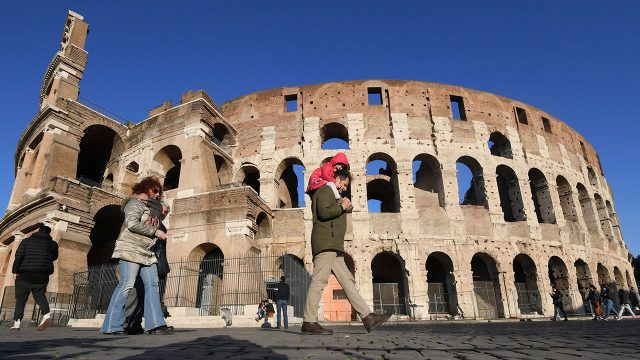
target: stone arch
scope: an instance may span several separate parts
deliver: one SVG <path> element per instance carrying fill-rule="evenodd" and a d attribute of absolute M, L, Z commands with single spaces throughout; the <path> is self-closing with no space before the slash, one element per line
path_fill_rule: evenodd
<path fill-rule="evenodd" d="M 635 285 L 631 276 L 630 272 L 627 270 L 625 270 L 626 284 L 629 289 L 635 287 Z"/>
<path fill-rule="evenodd" d="M 305 206 L 304 199 L 304 179 L 303 177 L 304 165 L 301 160 L 295 157 L 288 157 L 281 161 L 275 172 L 275 179 L 277 179 L 278 193 L 278 201 L 277 208 L 299 208 Z"/>
<path fill-rule="evenodd" d="M 348 129 L 342 124 L 335 122 L 331 122 L 326 124 L 322 127 L 320 132 L 321 136 L 321 149 L 349 149 L 349 136 Z"/>
<path fill-rule="evenodd" d="M 456 281 L 453 273 L 454 267 L 452 260 L 445 252 L 432 252 L 427 258 L 425 264 L 425 268 L 427 272 L 427 292 L 429 307 L 428 311 L 430 314 L 441 313 L 445 313 L 453 315 L 457 314 L 458 301 L 457 296 Z"/>
<path fill-rule="evenodd" d="M 227 147 L 236 143 L 236 140 L 233 134 L 225 124 L 217 122 L 212 125 L 211 132 L 212 132 L 211 139 L 217 146 Z"/>
<path fill-rule="evenodd" d="M 311 280 L 311 276 L 306 270 L 302 259 L 292 254 L 285 254 L 279 257 L 279 269 L 286 278 L 290 288 L 290 294 L 289 305 L 294 307 L 294 316 L 298 317 L 302 317 L 306 298 L 307 290 Z"/>
<path fill-rule="evenodd" d="M 471 262 L 471 266 L 474 290 L 476 301 L 476 305 L 479 317 L 487 319 L 492 319 L 504 316 L 504 309 L 502 303 L 498 268 L 495 259 L 486 253 L 479 252 L 473 255 Z"/>
<path fill-rule="evenodd" d="M 600 285 L 605 284 L 608 286 L 612 285 L 611 284 L 611 280 L 610 275 L 608 270 L 602 263 L 598 263 L 597 265 L 598 283 Z"/>
<path fill-rule="evenodd" d="M 508 222 L 525 221 L 526 219 L 519 183 L 516 173 L 509 167 L 505 165 L 498 165 L 496 169 L 498 192 L 499 190 L 500 203 L 504 216 L 504 220 Z"/>
<path fill-rule="evenodd" d="M 221 156 L 216 154 L 214 156 L 214 160 L 216 167 L 216 177 L 217 175 L 216 184 L 219 186 L 227 184 L 231 182 L 231 168 L 225 158 Z"/>
<path fill-rule="evenodd" d="M 460 205 L 465 205 L 482 206 L 488 209 L 488 202 L 486 194 L 486 188 L 484 180 L 483 168 L 477 160 L 469 156 L 463 156 L 456 160 L 456 169 L 458 181 L 458 193 L 460 202 Z M 466 182 L 470 184 L 466 187 L 461 185 L 465 182 L 462 180 L 467 180 Z M 463 179 L 468 172 L 471 175 L 466 176 L 469 179 Z"/>
<path fill-rule="evenodd" d="M 528 254 L 521 253 L 516 255 L 513 261 L 514 283 L 516 289 L 518 306 L 520 314 L 542 314 L 542 302 L 537 282 L 538 278 L 537 268 L 534 261 Z"/>
<path fill-rule="evenodd" d="M 599 194 L 595 193 L 594 198 L 598 215 L 600 227 L 608 241 L 612 241 L 614 239 L 613 236 L 611 220 L 608 213 L 605 203 L 603 199 Z"/>
<path fill-rule="evenodd" d="M 591 306 L 587 298 L 589 290 L 590 285 L 594 284 L 588 264 L 582 259 L 577 259 L 574 263 L 576 273 L 578 292 L 580 293 L 582 304 L 585 314 L 592 312 Z"/>
<path fill-rule="evenodd" d="M 80 141 L 77 167 L 76 172 L 76 179 L 81 182 L 91 186 L 101 186 L 104 174 L 107 168 L 108 163 L 122 152 L 124 146 L 122 140 L 114 130 L 107 126 L 95 124 L 84 129 L 83 135 Z"/>
<path fill-rule="evenodd" d="M 139 165 L 136 161 L 132 161 L 126 166 L 126 170 L 130 171 L 137 174 L 139 171 Z"/>
<path fill-rule="evenodd" d="M 260 212 L 256 219 L 256 224 L 257 230 L 255 234 L 255 238 L 258 239 L 271 238 L 272 234 L 271 222 L 269 216 L 264 212 Z"/>
<path fill-rule="evenodd" d="M 195 306 L 200 309 L 200 314 L 217 315 L 219 312 L 218 304 L 221 303 L 223 285 L 224 263 L 224 254 L 220 248 L 212 244 L 202 244 L 201 247 L 202 250 L 208 249 L 200 261 L 198 276 L 198 284 L 195 302 Z"/>
<path fill-rule="evenodd" d="M 163 191 L 172 190 L 178 188 L 180 179 L 181 166 L 182 160 L 182 152 L 178 146 L 174 145 L 167 145 L 156 153 L 153 159 L 154 167 L 163 178 L 160 182 L 163 182 Z"/>
<path fill-rule="evenodd" d="M 613 228 L 613 236 L 618 238 L 619 241 L 622 241 L 622 235 L 621 233 L 619 220 L 617 214 L 615 213 L 611 203 L 609 200 L 606 200 L 605 203 L 607 211 L 608 216 L 610 220 L 612 228 Z"/>
<path fill-rule="evenodd" d="M 368 208 L 369 212 L 400 212 L 400 198 L 397 174 L 397 166 L 394 160 L 390 155 L 383 153 L 374 153 L 368 157 L 366 164 L 367 194 Z"/>
<path fill-rule="evenodd" d="M 399 314 L 408 315 L 408 292 L 406 272 L 403 259 L 399 256 L 389 251 L 384 251 L 377 254 L 371 261 L 371 265 L 373 289 L 373 297 L 374 311 L 386 311 L 395 314 Z"/>
<path fill-rule="evenodd" d="M 614 277 L 616 285 L 619 288 L 624 288 L 626 283 L 626 282 L 621 271 L 620 270 L 617 266 L 614 266 Z"/>
<path fill-rule="evenodd" d="M 444 188 L 441 167 L 438 161 L 434 156 L 427 154 L 419 154 L 413 159 L 412 166 L 414 193 L 415 200 L 417 208 L 436 206 L 444 207 L 445 203 Z"/>
<path fill-rule="evenodd" d="M 592 201 L 584 185 L 578 182 L 577 186 L 578 194 L 584 221 L 588 229 L 593 232 L 598 232 L 598 226 L 596 218 L 593 210 L 593 206 Z"/>
<path fill-rule="evenodd" d="M 512 159 L 513 155 L 511 145 L 509 139 L 501 133 L 497 131 L 493 131 L 490 135 L 488 142 L 488 146 L 491 154 L 494 156 L 502 157 Z"/>
<path fill-rule="evenodd" d="M 549 185 L 543 173 L 539 169 L 531 168 L 528 173 L 530 188 L 531 188 L 532 198 L 537 219 L 539 223 L 555 224 L 556 220 L 552 201 L 549 189 Z"/>
<path fill-rule="evenodd" d="M 240 182 L 245 186 L 249 186 L 260 196 L 260 171 L 256 165 L 252 164 L 243 164 L 237 172 L 236 171 L 235 181 Z"/>
<path fill-rule="evenodd" d="M 559 290 L 563 296 L 562 295 L 563 304 L 565 309 L 571 309 L 572 307 L 571 302 L 570 285 L 568 269 L 564 261 L 560 257 L 556 256 L 552 256 L 549 260 L 548 265 L 548 276 L 551 286 L 555 286 Z"/>
<path fill-rule="evenodd" d="M 596 174 L 592 167 L 588 166 L 590 167 L 587 167 L 587 173 L 589 182 L 592 187 L 596 188 L 598 187 L 598 183 Z"/>
<path fill-rule="evenodd" d="M 91 230 L 89 236 L 91 243 L 91 247 L 87 254 L 87 266 L 89 267 L 112 263 L 111 256 L 115 247 L 115 243 L 120 233 L 122 225 L 124 221 L 124 215 L 120 205 L 106 205 L 98 210 L 93 217 L 94 225 Z"/>
<path fill-rule="evenodd" d="M 563 215 L 566 221 L 577 222 L 577 215 L 575 205 L 573 198 L 573 194 L 571 186 L 567 180 L 562 176 L 557 176 L 556 181 L 557 190 L 560 204 L 562 209 Z"/>

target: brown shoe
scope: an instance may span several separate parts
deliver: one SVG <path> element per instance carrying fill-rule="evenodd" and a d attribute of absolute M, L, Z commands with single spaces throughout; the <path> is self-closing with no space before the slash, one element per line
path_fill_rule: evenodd
<path fill-rule="evenodd" d="M 303 334 L 318 335 L 329 335 L 333 334 L 333 331 L 329 329 L 326 329 L 321 326 L 316 322 L 303 322 L 301 330 L 302 335 Z"/>
<path fill-rule="evenodd" d="M 385 313 L 381 315 L 375 314 L 376 313 L 371 313 L 362 319 L 363 324 L 367 332 L 368 333 L 386 321 L 391 317 L 391 313 Z"/>

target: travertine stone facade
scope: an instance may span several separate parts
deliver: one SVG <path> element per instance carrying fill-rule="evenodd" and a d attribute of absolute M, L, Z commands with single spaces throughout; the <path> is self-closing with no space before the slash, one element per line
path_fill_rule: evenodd
<path fill-rule="evenodd" d="M 40 109 L 19 139 L 15 160 L 16 179 L 8 210 L 0 224 L 0 285 L 12 286 L 11 265 L 16 245 L 42 223 L 50 224 L 61 254 L 49 290 L 70 292 L 73 272 L 108 261 L 121 220 L 119 205 L 134 182 L 146 175 L 158 176 L 164 182 L 173 211 L 169 219 L 169 256 L 200 258 L 217 246 L 227 258 L 249 253 L 291 253 L 311 265 L 310 245 L 311 211 L 298 203 L 296 166 L 304 166 L 304 184 L 315 168 L 337 151 L 322 149 L 323 141 L 336 137 L 348 143 L 347 153 L 354 178 L 350 192 L 355 209 L 348 217 L 347 254 L 353 262 L 357 284 L 372 306 L 383 297 L 377 289 L 380 283 L 397 285 L 399 290 L 392 300 L 400 314 L 412 307 L 417 318 L 431 318 L 435 310 L 429 301 L 441 292 L 450 314 L 487 317 L 515 317 L 533 313 L 553 313 L 549 296 L 552 282 L 566 292 L 568 305 L 582 312 L 579 290 L 591 283 L 610 282 L 623 289 L 634 283 L 629 255 L 622 239 L 611 191 L 603 175 L 599 158 L 589 143 L 565 123 L 535 107 L 497 95 L 456 86 L 416 81 L 350 81 L 274 89 L 246 95 L 218 106 L 204 91 L 186 92 L 178 104 L 165 103 L 151 111 L 147 120 L 125 125 L 83 103 L 77 96 L 88 55 L 83 47 L 89 26 L 81 16 L 69 11 L 61 48 L 44 75 Z M 474 173 L 470 184 L 457 182 L 462 165 Z M 373 171 L 366 164 L 376 160 L 386 163 L 386 169 Z M 382 212 L 368 212 L 368 201 L 379 200 Z"/>

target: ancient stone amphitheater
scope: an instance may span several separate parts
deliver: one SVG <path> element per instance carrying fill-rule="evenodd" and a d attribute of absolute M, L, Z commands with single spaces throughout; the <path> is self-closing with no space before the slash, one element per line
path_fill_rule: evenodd
<path fill-rule="evenodd" d="M 218 105 L 203 91 L 186 91 L 177 105 L 166 102 L 150 111 L 148 119 L 127 124 L 77 97 L 88 57 L 84 48 L 88 25 L 80 15 L 69 12 L 60 48 L 45 73 L 41 91 L 41 107 L 19 139 L 15 156 L 16 179 L 8 208 L 0 224 L 0 283 L 4 289 L 12 287 L 11 265 L 17 244 L 42 223 L 51 225 L 61 254 L 48 290 L 69 294 L 73 289 L 73 273 L 107 262 L 122 221 L 119 205 L 137 179 L 151 174 L 161 179 L 173 211 L 169 218 L 168 257 L 200 260 L 242 258 L 250 254 L 288 254 L 311 270 L 309 198 L 299 191 L 312 171 L 339 149 L 348 155 L 354 179 L 349 192 L 356 210 L 348 217 L 346 256 L 361 291 L 371 306 L 422 319 L 456 316 L 468 318 L 522 317 L 553 313 L 549 293 L 553 284 L 564 292 L 566 308 L 579 315 L 591 310 L 582 300 L 588 284 L 608 283 L 627 290 L 634 282 L 629 253 L 623 241 L 611 191 L 605 179 L 597 153 L 587 141 L 571 127 L 542 110 L 502 96 L 451 85 L 414 81 L 367 80 L 328 83 L 259 91 Z M 323 301 L 325 308 L 344 301 L 338 284 L 333 283 Z M 327 320 L 339 320 L 341 315 L 324 314 Z"/>

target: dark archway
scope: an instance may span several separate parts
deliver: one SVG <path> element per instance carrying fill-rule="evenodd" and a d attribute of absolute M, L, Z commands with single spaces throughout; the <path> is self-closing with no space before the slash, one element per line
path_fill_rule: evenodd
<path fill-rule="evenodd" d="M 413 179 L 415 202 L 417 208 L 433 207 L 437 206 L 444 207 L 445 203 L 443 182 L 441 168 L 439 162 L 434 156 L 427 154 L 420 154 L 413 159 L 412 166 Z"/>
<path fill-rule="evenodd" d="M 585 187 L 580 183 L 578 183 L 577 186 L 581 208 L 585 223 L 588 229 L 593 232 L 597 232 L 599 226 L 594 212 L 593 207 L 592 201 Z"/>
<path fill-rule="evenodd" d="M 474 293 L 479 317 L 487 319 L 493 319 L 504 316 L 497 265 L 492 257 L 484 253 L 476 253 L 472 258 L 471 265 L 474 288 Z"/>
<path fill-rule="evenodd" d="M 219 315 L 219 304 L 221 304 L 221 295 L 223 276 L 224 255 L 220 247 L 214 246 L 204 255 L 201 261 L 199 267 L 198 286 L 198 290 L 196 298 L 196 307 L 200 308 L 200 315 Z"/>
<path fill-rule="evenodd" d="M 492 155 L 505 158 L 512 159 L 513 157 L 512 150 L 510 142 L 506 136 L 501 133 L 496 131 L 496 132 L 491 133 L 490 138 L 488 142 L 488 146 Z"/>
<path fill-rule="evenodd" d="M 464 205 L 482 206 L 488 209 L 488 203 L 486 193 L 486 189 L 484 181 L 483 169 L 476 159 L 467 156 L 461 156 L 456 162 L 456 170 L 458 186 L 459 204 Z"/>
<path fill-rule="evenodd" d="M 112 129 L 103 125 L 91 125 L 85 129 L 83 136 L 80 142 L 80 151 L 78 155 L 78 159 L 76 175 L 77 180 L 91 186 L 100 186 L 108 163 L 117 150 L 114 145 L 121 144 L 122 142 L 116 132 Z"/>
<path fill-rule="evenodd" d="M 551 286 L 555 286 L 559 290 L 563 296 L 562 297 L 564 309 L 570 311 L 572 308 L 571 296 L 570 291 L 570 285 L 568 269 L 566 265 L 562 259 L 557 256 L 553 256 L 549 259 L 548 266 L 548 276 Z"/>
<path fill-rule="evenodd" d="M 255 234 L 255 238 L 258 239 L 271 238 L 272 235 L 271 224 L 269 217 L 265 212 L 260 212 L 256 219 L 257 230 Z"/>
<path fill-rule="evenodd" d="M 433 252 L 428 257 L 426 261 L 425 266 L 427 273 L 427 290 L 429 306 L 428 313 L 433 314 L 443 313 L 453 315 L 457 314 L 458 303 L 456 285 L 456 281 L 453 273 L 454 269 L 452 260 L 448 255 L 442 252 Z"/>
<path fill-rule="evenodd" d="M 504 220 L 507 222 L 526 221 L 526 217 L 525 213 L 518 179 L 514 171 L 509 167 L 505 165 L 498 165 L 496 170 L 498 191 L 499 191 L 500 203 L 504 216 Z"/>
<path fill-rule="evenodd" d="M 216 185 L 219 186 L 227 184 L 231 182 L 231 172 L 230 167 L 224 157 L 218 155 L 214 155 L 214 159 L 216 167 L 216 173 L 217 177 L 216 181 Z"/>
<path fill-rule="evenodd" d="M 408 315 L 408 302 L 408 294 L 406 273 L 404 267 L 404 261 L 396 255 L 390 252 L 383 252 L 376 255 L 371 261 L 371 265 L 373 288 L 373 297 L 374 311 L 377 312 L 385 311 L 394 314 L 399 314 Z"/>
<path fill-rule="evenodd" d="M 599 221 L 600 226 L 607 240 L 610 242 L 614 240 L 613 236 L 611 220 L 608 213 L 605 203 L 603 199 L 599 194 L 595 193 L 594 195 L 594 199 L 596 207 L 598 213 Z"/>
<path fill-rule="evenodd" d="M 515 283 L 514 283 L 517 294 L 518 307 L 521 314 L 542 314 L 542 303 L 540 294 L 537 283 L 538 276 L 536 266 L 532 258 L 525 254 L 518 254 L 513 261 L 513 267 Z"/>
<path fill-rule="evenodd" d="M 530 187 L 532 195 L 532 199 L 534 203 L 534 207 L 537 219 L 539 223 L 555 224 L 556 220 L 551 196 L 549 190 L 549 185 L 543 173 L 539 169 L 531 168 L 528 173 Z"/>
<path fill-rule="evenodd" d="M 378 212 L 400 212 L 400 200 L 397 175 L 397 167 L 395 162 L 392 157 L 387 154 L 381 153 L 374 153 L 367 160 L 366 170 L 368 211 L 371 213 Z"/>
<path fill-rule="evenodd" d="M 275 177 L 277 179 L 279 200 L 278 201 L 278 208 L 299 208 L 305 206 L 304 199 L 304 193 L 303 186 L 304 178 L 303 174 L 304 170 L 304 166 L 299 159 L 291 157 L 282 161 L 276 170 Z"/>
<path fill-rule="evenodd" d="M 260 172 L 258 168 L 252 165 L 243 165 L 240 170 L 239 175 L 235 179 L 241 181 L 243 185 L 251 187 L 255 191 L 260 195 Z"/>
<path fill-rule="evenodd" d="M 332 122 L 327 124 L 322 127 L 321 132 L 322 142 L 321 149 L 349 149 L 349 136 L 347 128 L 343 125 L 339 123 Z"/>
<path fill-rule="evenodd" d="M 154 156 L 154 160 L 157 170 L 164 176 L 163 187 L 165 191 L 176 189 L 179 185 L 181 166 L 182 152 L 176 145 L 168 145 L 163 148 Z"/>
<path fill-rule="evenodd" d="M 577 216 L 575 204 L 573 200 L 573 194 L 571 186 L 565 178 L 559 175 L 556 179 L 556 183 L 559 200 L 563 213 L 564 217 L 566 221 L 577 222 Z"/>
<path fill-rule="evenodd" d="M 589 286 L 594 284 L 590 271 L 588 264 L 581 259 L 577 259 L 574 263 L 576 274 L 578 290 L 581 296 L 582 304 L 585 314 L 593 312 L 592 311 L 590 303 L 587 299 Z"/>
<path fill-rule="evenodd" d="M 115 263 L 111 258 L 112 254 L 124 220 L 124 215 L 119 205 L 107 205 L 96 212 L 93 218 L 94 223 L 89 236 L 92 245 L 87 255 L 87 266 L 89 267 L 106 264 Z"/>

